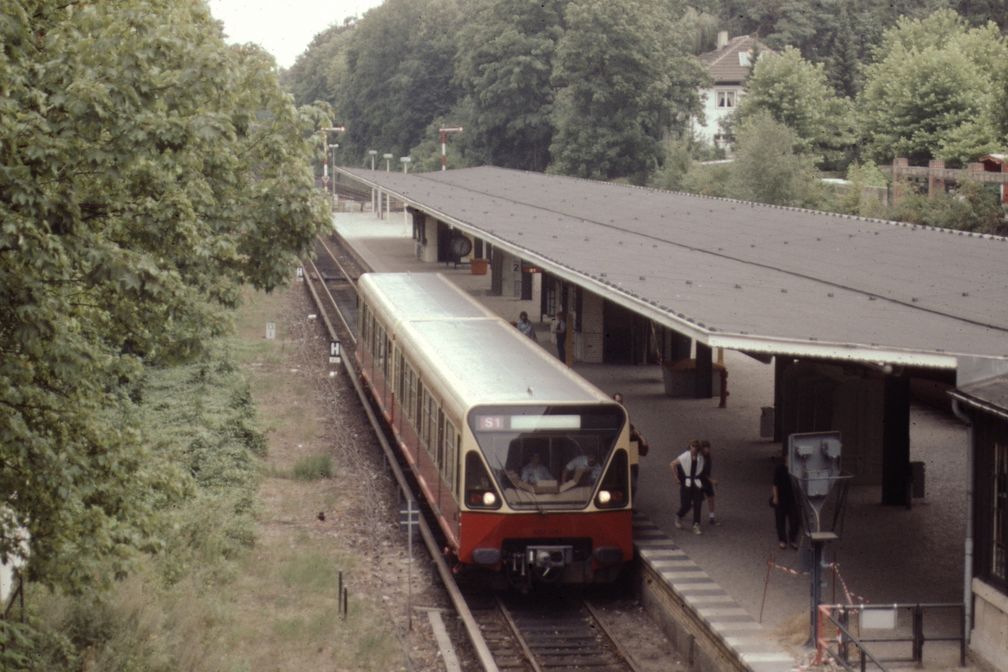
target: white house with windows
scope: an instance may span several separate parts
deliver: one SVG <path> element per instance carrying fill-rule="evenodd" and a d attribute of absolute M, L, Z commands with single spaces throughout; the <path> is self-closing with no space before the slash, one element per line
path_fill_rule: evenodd
<path fill-rule="evenodd" d="M 744 85 L 755 59 L 762 53 L 766 53 L 768 49 L 753 36 L 740 36 L 730 39 L 727 31 L 722 31 L 718 33 L 716 50 L 698 56 L 711 75 L 712 82 L 711 87 L 701 91 L 701 98 L 703 102 L 705 124 L 695 117 L 691 120 L 694 136 L 718 147 L 727 147 L 728 141 L 720 123 L 733 112 L 744 92 Z"/>

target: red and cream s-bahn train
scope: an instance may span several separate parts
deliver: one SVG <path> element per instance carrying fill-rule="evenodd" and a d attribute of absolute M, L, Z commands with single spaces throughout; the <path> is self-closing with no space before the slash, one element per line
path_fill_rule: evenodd
<path fill-rule="evenodd" d="M 371 273 L 360 276 L 357 359 L 360 370 L 396 436 L 398 443 L 443 531 L 448 548 L 461 567 L 479 567 L 501 572 L 518 586 L 540 581 L 580 583 L 612 581 L 632 555 L 629 426 L 624 408 L 439 274 L 429 273 Z"/>

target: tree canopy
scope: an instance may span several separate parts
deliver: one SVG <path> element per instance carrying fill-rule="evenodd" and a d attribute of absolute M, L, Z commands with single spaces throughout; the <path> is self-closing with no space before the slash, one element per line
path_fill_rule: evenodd
<path fill-rule="evenodd" d="M 907 156 L 915 163 L 932 158 L 941 158 L 957 163 L 973 160 L 979 155 L 997 148 L 997 76 L 1008 59 L 1008 42 L 993 23 L 972 29 L 962 17 L 949 10 L 943 10 L 921 20 L 900 19 L 885 35 L 876 61 L 866 69 L 866 85 L 858 100 L 867 156 L 881 162 L 889 161 L 895 156 Z"/>
<path fill-rule="evenodd" d="M 600 179 L 626 175 L 641 181 L 659 166 L 662 135 L 671 130 L 682 130 L 689 116 L 699 111 L 698 87 L 706 79 L 696 59 L 682 50 L 672 5 L 653 0 L 616 4 L 602 0 L 573 0 L 566 9 L 566 29 L 558 45 L 553 82 L 559 89 L 554 119 L 556 129 L 551 148 L 557 172 Z"/>
<path fill-rule="evenodd" d="M 73 589 L 104 578 L 94 574 L 97 559 L 125 561 L 131 549 L 151 545 L 150 515 L 173 491 L 171 472 L 159 470 L 133 420 L 135 383 L 145 366 L 189 360 L 201 353 L 204 341 L 227 328 L 226 309 L 236 304 L 240 283 L 268 289 L 284 282 L 295 259 L 327 219 L 308 164 L 316 134 L 278 86 L 273 59 L 256 47 L 226 47 L 218 26 L 202 3 L 144 0 L 109 3 L 68 3 L 63 0 L 12 0 L 6 4 L 0 32 L 0 290 L 0 495 L 14 517 L 0 527 L 0 556 L 12 551 L 16 524 L 31 532 L 31 574 L 35 579 Z"/>
<path fill-rule="evenodd" d="M 854 143 L 849 100 L 837 96 L 829 84 L 822 64 L 813 64 L 805 60 L 795 48 L 789 47 L 780 52 L 762 55 L 754 66 L 743 97 L 734 116 L 734 124 L 743 124 L 753 115 L 764 112 L 796 133 L 800 151 L 816 154 L 832 162 Z"/>

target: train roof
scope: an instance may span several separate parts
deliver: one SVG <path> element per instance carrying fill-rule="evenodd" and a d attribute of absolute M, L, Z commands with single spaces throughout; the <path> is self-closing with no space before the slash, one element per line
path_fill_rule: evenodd
<path fill-rule="evenodd" d="M 526 403 L 596 403 L 612 399 L 506 322 L 483 307 L 445 278 L 437 274 L 366 274 L 360 278 L 365 293 L 373 301 L 393 310 L 394 321 L 388 325 L 400 346 L 419 366 L 422 379 L 438 378 L 452 390 L 457 402 L 465 408 L 485 404 Z M 423 306 L 432 308 L 425 312 Z"/>
<path fill-rule="evenodd" d="M 375 289 L 374 297 L 383 304 L 383 311 L 401 321 L 411 321 L 417 319 L 451 319 L 484 318 L 494 315 L 459 289 L 441 274 L 433 273 L 408 273 L 368 273 L 361 276 L 360 282 L 365 288 L 371 286 Z"/>

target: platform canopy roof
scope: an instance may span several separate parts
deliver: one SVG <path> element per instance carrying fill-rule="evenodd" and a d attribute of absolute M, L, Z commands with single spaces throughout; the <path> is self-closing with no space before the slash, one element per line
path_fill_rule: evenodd
<path fill-rule="evenodd" d="M 1008 239 L 891 222 L 489 167 L 411 174 L 340 168 L 341 173 L 365 185 L 386 190 L 396 198 L 464 232 L 483 239 L 562 278 L 710 346 L 747 351 L 878 363 L 955 368 L 959 355 L 1008 361 Z"/>

